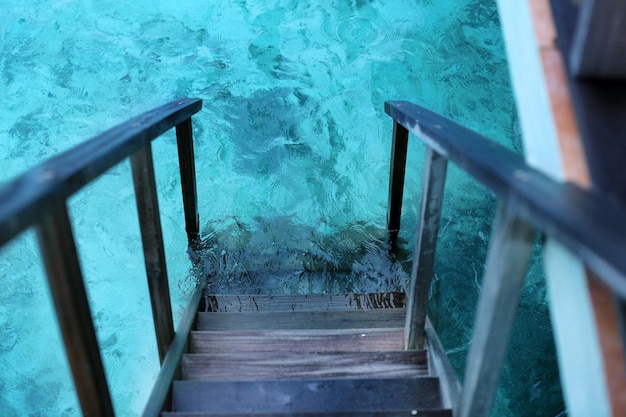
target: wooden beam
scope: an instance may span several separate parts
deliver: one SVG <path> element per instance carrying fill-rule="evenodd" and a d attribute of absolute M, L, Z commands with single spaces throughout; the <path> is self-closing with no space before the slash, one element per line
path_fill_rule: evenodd
<path fill-rule="evenodd" d="M 580 7 L 571 51 L 569 57 L 572 72 L 574 76 L 582 78 L 626 79 L 626 3 L 622 0 L 585 0 Z"/>
<path fill-rule="evenodd" d="M 50 208 L 51 213 L 44 217 L 37 227 L 38 238 L 59 325 L 65 346 L 65 350 L 73 377 L 75 389 L 80 403 L 83 415 L 98 417 L 113 417 L 114 413 L 87 297 L 66 205 Z"/>
<path fill-rule="evenodd" d="M 427 146 L 424 168 L 420 208 L 414 253 L 414 257 L 409 294 L 408 310 L 405 326 L 405 349 L 423 349 L 424 343 L 424 332 L 428 307 L 428 299 L 434 268 L 437 240 L 444 194 L 444 190 L 447 168 L 447 159 L 431 148 Z"/>
<path fill-rule="evenodd" d="M 465 373 L 458 416 L 463 417 L 477 417 L 490 415 L 505 354 L 527 269 L 527 265 L 535 233 L 534 229 L 514 214 L 505 203 L 501 202 L 499 208 L 490 245 L 471 345 Z"/>
<path fill-rule="evenodd" d="M 390 245 L 395 246 L 400 227 L 403 194 L 405 175 L 408 141 L 408 130 L 394 120 L 393 128 L 389 188 L 387 221 Z"/>

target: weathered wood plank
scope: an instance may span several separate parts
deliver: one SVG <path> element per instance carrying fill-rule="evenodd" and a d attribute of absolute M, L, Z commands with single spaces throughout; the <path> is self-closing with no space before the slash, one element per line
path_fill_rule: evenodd
<path fill-rule="evenodd" d="M 243 352 L 311 352 L 353 351 L 370 351 L 403 350 L 403 329 L 397 328 L 395 329 L 325 329 L 278 331 L 252 331 L 234 332 L 230 331 L 218 332 L 191 332 L 189 353 L 215 353 L 236 351 Z"/>
<path fill-rule="evenodd" d="M 264 312 L 268 311 L 279 312 L 306 311 L 351 310 L 393 308 L 404 308 L 405 295 L 399 292 L 385 292 L 380 293 L 334 294 L 287 294 L 265 295 L 227 295 L 205 294 L 200 306 L 200 312 Z"/>
<path fill-rule="evenodd" d="M 272 414 L 305 412 L 314 413 L 347 411 L 352 412 L 364 411 L 371 412 L 404 409 L 440 409 L 439 386 L 437 378 L 424 378 L 390 379 L 324 380 L 304 380 L 244 382 L 240 381 L 224 382 L 175 381 L 173 387 L 173 411 L 211 411 L 215 413 L 251 414 L 260 413 Z"/>
<path fill-rule="evenodd" d="M 302 329 L 334 329 L 357 328 L 392 328 L 404 326 L 405 309 L 393 308 L 395 309 L 363 310 L 348 310 L 297 312 L 239 313 L 235 314 L 213 313 L 198 313 L 197 330 L 204 331 L 247 330 L 279 330 Z"/>
<path fill-rule="evenodd" d="M 423 349 L 425 338 L 424 332 L 428 307 L 428 299 L 430 292 L 431 282 L 434 271 L 436 249 L 444 192 L 447 169 L 447 159 L 429 146 L 426 151 L 419 213 L 413 264 L 412 270 L 405 328 L 405 337 L 406 349 Z"/>
<path fill-rule="evenodd" d="M 426 351 L 389 351 L 387 352 L 334 352 L 314 353 L 262 352 L 237 352 L 214 354 L 191 354 L 183 355 L 182 368 L 182 380 L 222 381 L 293 379 L 346 378 L 383 378 L 428 376 Z"/>
<path fill-rule="evenodd" d="M 490 414 L 513 322 L 525 276 L 535 233 L 534 229 L 510 211 L 507 204 L 500 203 L 489 250 L 471 345 L 466 368 L 458 415 L 462 417 L 473 417 L 486 416 Z"/>
<path fill-rule="evenodd" d="M 405 409 L 403 410 L 377 411 L 377 412 L 366 411 L 342 412 L 324 412 L 324 417 L 419 417 L 453 417 L 452 410 L 432 409 L 425 410 Z M 201 412 L 166 412 L 161 414 L 162 417 L 273 417 L 277 415 L 276 413 L 223 413 Z M 316 417 L 320 415 L 319 412 L 291 412 L 287 413 L 280 413 L 280 417 Z"/>

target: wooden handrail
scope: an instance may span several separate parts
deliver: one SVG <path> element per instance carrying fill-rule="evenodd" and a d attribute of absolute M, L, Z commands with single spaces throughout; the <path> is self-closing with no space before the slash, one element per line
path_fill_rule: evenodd
<path fill-rule="evenodd" d="M 447 160 L 453 162 L 495 193 L 499 200 L 499 208 L 491 239 L 462 390 L 455 414 L 464 417 L 486 416 L 490 414 L 507 345 L 519 299 L 536 230 L 540 230 L 561 242 L 581 258 L 608 286 L 625 306 L 626 293 L 626 211 L 600 196 L 567 183 L 559 183 L 527 165 L 521 156 L 441 116 L 408 102 L 385 102 L 385 109 L 394 121 L 388 216 L 389 237 L 394 248 L 400 222 L 406 155 L 397 151 L 400 147 L 405 152 L 408 132 L 412 133 L 428 145 L 418 220 L 416 242 L 408 302 L 405 336 L 407 349 L 421 348 L 423 344 L 429 292 L 433 270 L 438 228 L 441 211 Z"/>
<path fill-rule="evenodd" d="M 527 165 L 521 156 L 478 134 L 426 109 L 410 102 L 385 102 L 385 111 L 397 122 L 432 148 L 475 178 L 496 194 L 501 201 L 507 201 L 512 210 L 531 225 L 561 242 L 593 269 L 607 286 L 621 298 L 626 299 L 626 216 L 626 210 L 596 194 L 569 183 L 560 183 Z"/>
<path fill-rule="evenodd" d="M 187 235 L 190 245 L 199 238 L 195 169 L 193 151 L 191 117 L 203 107 L 200 99 L 183 99 L 169 103 L 119 125 L 70 150 L 51 159 L 10 182 L 0 190 L 0 248 L 29 226 L 35 226 L 51 292 L 78 398 L 84 415 L 109 417 L 114 415 L 113 408 L 95 332 L 66 203 L 70 196 L 125 158 L 130 156 L 155 330 L 160 360 L 164 364 L 173 349 L 177 351 L 184 335 L 174 335 L 171 305 L 154 172 L 151 141 L 169 129 L 176 127 Z M 198 304 L 199 295 L 195 294 L 192 301 Z"/>

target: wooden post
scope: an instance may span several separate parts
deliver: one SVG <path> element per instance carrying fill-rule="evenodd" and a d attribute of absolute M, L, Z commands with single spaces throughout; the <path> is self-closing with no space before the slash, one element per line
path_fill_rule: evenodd
<path fill-rule="evenodd" d="M 389 234 L 390 246 L 395 247 L 400 227 L 404 183 L 408 142 L 408 130 L 394 120 L 393 127 L 390 173 L 389 191 L 387 221 L 387 226 Z"/>
<path fill-rule="evenodd" d="M 427 146 L 425 161 L 419 214 L 410 287 L 409 298 L 405 328 L 405 346 L 406 350 L 423 349 L 424 343 L 424 332 L 428 307 L 428 298 L 430 290 L 431 280 L 433 275 L 438 233 L 443 202 L 444 190 L 447 168 L 447 158 Z"/>
<path fill-rule="evenodd" d="M 504 360 L 509 337 L 527 269 L 528 261 L 534 238 L 534 229 L 510 211 L 504 201 L 499 206 L 488 255 L 482 286 L 482 291 L 476 316 L 470 351 L 466 368 L 458 415 L 462 417 L 486 417 L 490 415 L 501 370 Z"/>
<path fill-rule="evenodd" d="M 197 194 L 196 177 L 191 117 L 180 124 L 176 126 L 176 132 L 178 148 L 179 165 L 186 226 L 189 246 L 193 247 L 199 241 L 199 217 L 197 205 Z"/>
<path fill-rule="evenodd" d="M 37 234 L 52 297 L 65 346 L 65 350 L 73 377 L 75 387 L 82 411 L 84 416 L 114 416 L 113 408 L 89 306 L 66 205 L 64 204 L 44 217 L 37 226 Z"/>
<path fill-rule="evenodd" d="M 130 157 L 138 212 L 144 255 L 147 276 L 160 361 L 162 363 L 172 340 L 174 336 L 174 332 L 165 256 L 154 172 L 152 152 L 150 143 L 147 143 Z"/>

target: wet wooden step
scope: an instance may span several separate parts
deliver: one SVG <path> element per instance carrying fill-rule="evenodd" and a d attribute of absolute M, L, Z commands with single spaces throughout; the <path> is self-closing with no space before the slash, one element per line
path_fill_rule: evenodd
<path fill-rule="evenodd" d="M 384 293 L 328 294 L 288 294 L 266 295 L 226 295 L 204 294 L 199 310 L 201 312 L 220 312 L 224 313 L 237 312 L 280 312 L 313 311 L 355 310 L 370 309 L 403 308 L 405 300 L 404 294 L 399 292 L 383 292 Z"/>
<path fill-rule="evenodd" d="M 314 353 L 266 352 L 203 354 L 184 355 L 182 362 L 182 379 L 187 380 L 223 381 L 252 380 L 337 378 L 381 378 L 426 376 L 428 372 L 427 365 L 427 355 L 425 351 L 390 351 L 386 352 L 336 352 Z"/>
<path fill-rule="evenodd" d="M 278 415 L 282 417 L 313 417 L 322 415 L 326 417 L 453 417 L 452 410 L 439 410 L 435 409 L 425 410 L 410 410 L 405 410 L 380 411 L 376 412 L 367 411 L 345 412 L 295 412 L 279 413 L 275 412 L 271 413 L 236 413 L 238 414 L 226 413 L 194 412 L 165 412 L 160 415 L 163 417 L 255 417 L 272 417 Z"/>
<path fill-rule="evenodd" d="M 236 351 L 241 352 L 301 352 L 366 351 L 393 351 L 404 350 L 404 328 L 380 329 L 329 329 L 242 331 L 235 332 L 227 331 L 191 331 L 189 353 L 226 353 Z"/>
<path fill-rule="evenodd" d="M 201 381 L 175 381 L 172 388 L 172 411 L 187 412 L 208 412 L 225 415 L 241 415 L 293 413 L 307 413 L 374 412 L 406 410 L 410 415 L 412 410 L 432 409 L 437 410 L 441 408 L 439 382 L 435 377 L 398 379 L 296 380 L 211 382 Z"/>
<path fill-rule="evenodd" d="M 406 312 L 404 308 L 391 308 L 387 309 L 357 310 L 315 311 L 273 312 L 263 312 L 259 313 L 245 312 L 233 314 L 229 313 L 213 313 L 199 312 L 197 319 L 197 330 L 201 331 L 252 330 L 280 330 L 313 329 L 380 328 L 395 328 L 404 326 Z"/>

